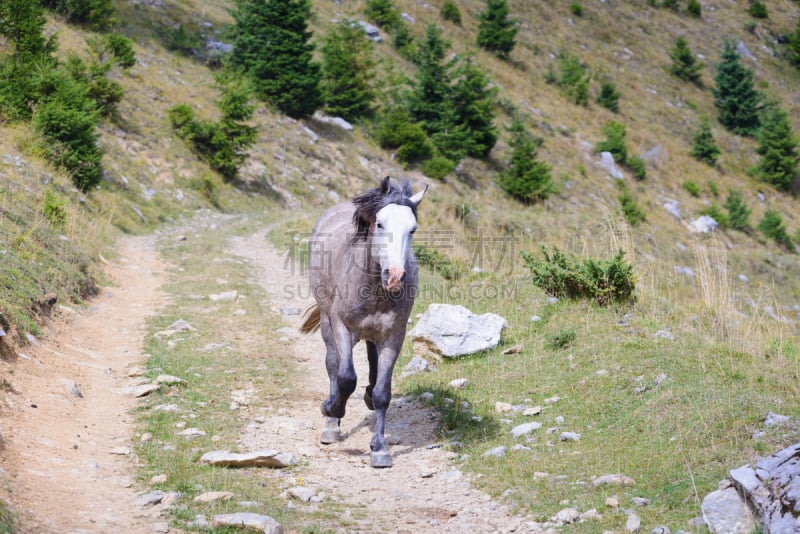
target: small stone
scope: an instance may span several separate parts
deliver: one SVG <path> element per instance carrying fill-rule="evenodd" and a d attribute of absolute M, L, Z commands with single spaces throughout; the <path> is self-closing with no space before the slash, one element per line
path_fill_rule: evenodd
<path fill-rule="evenodd" d="M 606 506 L 612 508 L 618 508 L 619 506 L 619 500 L 617 496 L 611 496 L 606 498 L 605 503 Z"/>
<path fill-rule="evenodd" d="M 790 417 L 785 415 L 776 414 L 772 412 L 768 412 L 767 416 L 766 416 L 764 421 L 764 425 L 768 427 L 784 425 L 790 422 Z"/>
<path fill-rule="evenodd" d="M 157 522 L 159 523 L 154 523 L 152 526 L 152 532 L 157 533 L 168 533 L 170 532 L 170 528 L 168 523 L 164 522 Z"/>
<path fill-rule="evenodd" d="M 449 383 L 449 387 L 453 388 L 454 389 L 462 389 L 467 385 L 468 381 L 466 378 L 459 378 L 461 379 L 456 379 L 452 381 Z"/>
<path fill-rule="evenodd" d="M 214 302 L 221 301 L 233 301 L 237 299 L 238 295 L 238 291 L 232 290 L 234 291 L 228 291 L 217 294 L 210 294 L 209 299 Z"/>
<path fill-rule="evenodd" d="M 495 411 L 499 413 L 505 413 L 513 411 L 513 407 L 510 403 L 502 402 L 499 401 L 495 403 Z"/>
<path fill-rule="evenodd" d="M 183 436 L 187 439 L 192 439 L 206 436 L 206 432 L 200 429 L 190 427 L 177 433 L 177 435 Z"/>
<path fill-rule="evenodd" d="M 539 322 L 543 319 L 541 317 L 537 315 L 533 315 L 530 319 L 530 322 Z"/>
<path fill-rule="evenodd" d="M 154 407 L 155 412 L 156 411 L 173 412 L 178 412 L 179 408 L 177 404 L 161 404 Z"/>
<path fill-rule="evenodd" d="M 557 416 L 554 420 L 556 424 L 562 424 L 565 422 L 565 418 L 562 416 Z"/>
<path fill-rule="evenodd" d="M 405 370 L 409 372 L 422 372 L 426 371 L 429 367 L 429 362 L 424 358 L 420 356 L 415 355 L 409 363 L 405 366 Z"/>
<path fill-rule="evenodd" d="M 671 534 L 671 531 L 669 527 L 665 526 L 657 526 L 651 530 L 651 534 Z"/>
<path fill-rule="evenodd" d="M 268 516 L 247 512 L 240 512 L 231 514 L 220 514 L 212 517 L 211 526 L 215 528 L 220 527 L 242 527 L 259 531 L 265 534 L 282 534 L 282 527 L 276 520 Z"/>
<path fill-rule="evenodd" d="M 597 510 L 593 508 L 584 512 L 580 514 L 579 519 L 581 522 L 590 521 L 598 521 L 602 520 L 602 516 Z"/>
<path fill-rule="evenodd" d="M 556 403 L 561 400 L 559 396 L 553 396 L 555 397 L 551 397 L 544 400 L 544 403 L 548 405 Z"/>
<path fill-rule="evenodd" d="M 140 440 L 140 441 L 144 443 L 151 442 L 153 441 L 153 434 L 149 432 L 146 432 L 141 435 Z"/>
<path fill-rule="evenodd" d="M 538 405 L 536 405 L 538 406 L 525 408 L 522 413 L 525 416 L 531 416 L 538 415 L 542 413 L 542 407 Z"/>
<path fill-rule="evenodd" d="M 581 434 L 572 432 L 563 432 L 559 435 L 559 439 L 562 441 L 579 441 L 581 437 Z"/>
<path fill-rule="evenodd" d="M 519 437 L 530 433 L 541 428 L 542 424 L 538 422 L 529 422 L 517 426 L 512 429 L 511 432 L 515 437 Z"/>
<path fill-rule="evenodd" d="M 112 448 L 109 452 L 110 454 L 117 455 L 128 455 L 131 453 L 131 449 L 129 447 L 123 446 L 117 446 L 119 447 Z"/>
<path fill-rule="evenodd" d="M 191 522 L 189 522 L 187 526 L 193 529 L 202 530 L 208 529 L 210 526 L 205 515 L 201 514 L 197 514 Z"/>
<path fill-rule="evenodd" d="M 211 492 L 206 492 L 199 495 L 194 498 L 194 502 L 200 502 L 209 503 L 219 501 L 225 501 L 229 500 L 234 497 L 234 493 L 225 491 L 209 491 Z"/>
<path fill-rule="evenodd" d="M 578 520 L 580 516 L 578 510 L 574 508 L 566 508 L 559 511 L 551 520 L 552 521 L 560 525 L 572 523 Z"/>
<path fill-rule="evenodd" d="M 596 487 L 603 485 L 634 485 L 635 481 L 627 476 L 620 474 L 608 474 L 596 478 L 593 482 L 593 485 Z"/>
<path fill-rule="evenodd" d="M 517 444 L 513 446 L 508 450 L 514 452 L 529 451 L 533 450 L 531 448 L 521 444 Z"/>
<path fill-rule="evenodd" d="M 301 314 L 301 309 L 296 307 L 283 307 L 279 309 L 281 313 L 286 316 L 297 316 Z"/>
<path fill-rule="evenodd" d="M 130 393 L 134 398 L 138 398 L 146 396 L 160 389 L 160 386 L 157 384 L 143 384 L 129 389 Z"/>
<path fill-rule="evenodd" d="M 495 457 L 500 458 L 506 456 L 507 448 L 504 446 L 499 446 L 485 452 L 483 455 L 485 457 Z"/>
<path fill-rule="evenodd" d="M 308 487 L 299 486 L 289 489 L 289 495 L 293 498 L 302 502 L 309 502 L 316 494 L 316 490 Z"/>
<path fill-rule="evenodd" d="M 294 455 L 276 450 L 263 450 L 246 453 L 232 453 L 228 451 L 212 451 L 204 454 L 200 460 L 213 465 L 227 467 L 285 467 L 297 464 Z"/>
<path fill-rule="evenodd" d="M 151 477 L 150 482 L 150 484 L 156 485 L 165 483 L 167 480 L 167 475 L 165 474 L 162 474 Z"/>
<path fill-rule="evenodd" d="M 661 373 L 654 379 L 653 384 L 656 386 L 660 385 L 663 381 L 664 382 L 667 378 L 666 374 L 662 373 Z"/>
<path fill-rule="evenodd" d="M 665 339 L 669 341 L 674 341 L 675 339 L 672 333 L 667 330 L 660 330 L 655 333 L 656 337 Z"/>
<path fill-rule="evenodd" d="M 178 377 L 172 375 L 162 374 L 157 377 L 155 381 L 158 384 L 172 385 L 181 384 L 185 384 L 186 381 Z"/>
<path fill-rule="evenodd" d="M 634 533 L 639 531 L 641 527 L 641 522 L 639 517 L 635 513 L 630 513 L 628 516 L 625 527 L 625 532 Z"/>
<path fill-rule="evenodd" d="M 165 495 L 164 491 L 154 491 L 140 495 L 136 500 L 135 504 L 141 507 L 152 506 L 161 503 Z"/>
<path fill-rule="evenodd" d="M 631 499 L 633 500 L 632 501 L 636 506 L 641 507 L 647 506 L 652 502 L 648 499 L 640 497 L 635 497 Z"/>

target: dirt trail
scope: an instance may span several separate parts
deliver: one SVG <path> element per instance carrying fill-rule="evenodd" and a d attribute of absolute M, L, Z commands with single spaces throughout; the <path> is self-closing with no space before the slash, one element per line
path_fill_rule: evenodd
<path fill-rule="evenodd" d="M 109 263 L 106 270 L 111 286 L 104 289 L 86 310 L 75 312 L 61 308 L 66 320 L 53 320 L 51 339 L 29 349 L 9 368 L 14 391 L 8 393 L 3 419 L 4 449 L 0 455 L 7 483 L 12 490 L 8 496 L 20 533 L 150 533 L 155 520 L 135 505 L 133 454 L 118 454 L 130 450 L 134 418 L 130 413 L 137 401 L 121 391 L 129 383 L 128 371 L 131 366 L 145 363 L 141 345 L 145 335 L 145 319 L 159 310 L 163 297 L 160 288 L 165 275 L 154 238 L 124 238 L 119 245 L 120 260 Z"/>
<path fill-rule="evenodd" d="M 165 298 L 160 288 L 166 273 L 154 238 L 125 238 L 119 245 L 120 258 L 106 267 L 111 284 L 84 311 L 61 311 L 68 319 L 53 321 L 51 340 L 31 348 L 8 368 L 13 371 L 3 422 L 4 449 L 0 455 L 10 503 L 16 514 L 19 533 L 149 533 L 160 520 L 157 509 L 136 506 L 135 454 L 112 454 L 115 449 L 132 448 L 135 399 L 123 391 L 130 383 L 129 368 L 144 364 L 145 319 L 159 310 Z M 470 485 L 469 477 L 451 463 L 450 454 L 437 446 L 438 413 L 413 399 L 395 397 L 387 415 L 387 430 L 395 467 L 378 471 L 369 466 L 369 446 L 374 418 L 362 401 L 367 358 L 361 343 L 356 353 L 359 388 L 348 404 L 348 413 L 342 423 L 343 441 L 326 447 L 318 444 L 323 418 L 318 407 L 327 393 L 328 381 L 323 362 L 324 347 L 319 335 L 287 334 L 286 325 L 296 332 L 301 316 L 285 316 L 285 326 L 275 335 L 288 336 L 286 356 L 296 360 L 302 379 L 285 402 L 260 407 L 261 416 L 242 430 L 241 449 L 279 448 L 299 454 L 301 461 L 296 476 L 300 484 L 313 487 L 324 500 L 341 504 L 340 526 L 347 532 L 529 532 L 533 526 Z M 286 259 L 266 241 L 264 232 L 232 239 L 229 252 L 252 261 L 258 283 L 264 287 L 274 309 L 293 307 L 304 309 L 309 303 L 306 277 L 287 268 Z"/>
<path fill-rule="evenodd" d="M 395 396 L 387 413 L 387 434 L 397 443 L 390 447 L 394 462 L 392 469 L 374 469 L 369 466 L 369 445 L 374 417 L 362 400 L 367 372 L 364 344 L 360 343 L 355 354 L 359 385 L 348 403 L 348 413 L 342 421 L 343 441 L 325 446 L 318 444 L 323 421 L 319 406 L 327 394 L 328 380 L 324 365 L 324 345 L 319 334 L 306 336 L 294 334 L 287 346 L 301 369 L 302 382 L 295 385 L 295 394 L 282 405 L 262 407 L 261 423 L 249 425 L 241 438 L 245 449 L 277 448 L 300 453 L 303 465 L 299 474 L 303 485 L 313 487 L 326 499 L 337 500 L 346 505 L 342 518 L 360 532 L 530 532 L 529 519 L 512 516 L 506 507 L 495 502 L 487 495 L 471 487 L 469 477 L 451 463 L 450 454 L 436 445 L 437 413 L 417 400 L 399 397 L 395 386 Z M 276 311 L 292 307 L 304 310 L 312 301 L 308 295 L 306 277 L 287 267 L 287 259 L 265 240 L 265 231 L 249 237 L 233 239 L 231 253 L 251 259 L 258 270 L 258 281 L 267 292 Z M 297 315 L 284 317 L 289 326 L 298 327 L 303 319 Z M 396 368 L 395 381 L 402 371 Z"/>

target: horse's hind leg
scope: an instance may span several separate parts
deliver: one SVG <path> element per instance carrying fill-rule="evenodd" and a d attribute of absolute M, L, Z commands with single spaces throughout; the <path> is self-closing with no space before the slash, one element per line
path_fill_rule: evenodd
<path fill-rule="evenodd" d="M 326 367 L 330 382 L 330 393 L 331 397 L 338 395 L 338 388 L 336 378 L 338 367 L 338 357 L 333 340 L 333 334 L 327 314 L 322 313 L 320 320 L 320 328 L 323 339 L 326 345 Z M 340 430 L 340 419 L 337 417 L 326 417 L 324 426 L 320 440 L 322 444 L 330 444 L 339 441 L 341 437 Z"/>
<path fill-rule="evenodd" d="M 352 348 L 356 340 L 343 323 L 332 321 L 329 316 L 325 315 L 320 325 L 327 348 L 326 361 L 326 366 L 330 382 L 330 396 L 321 406 L 323 414 L 332 418 L 342 418 L 345 414 L 346 402 L 355 389 L 357 380 L 352 355 Z"/>
<path fill-rule="evenodd" d="M 366 344 L 369 367 L 369 384 L 366 389 L 364 400 L 369 410 L 374 410 L 374 405 L 372 395 L 374 387 L 376 382 L 378 365 L 378 351 L 375 343 L 366 340 Z"/>

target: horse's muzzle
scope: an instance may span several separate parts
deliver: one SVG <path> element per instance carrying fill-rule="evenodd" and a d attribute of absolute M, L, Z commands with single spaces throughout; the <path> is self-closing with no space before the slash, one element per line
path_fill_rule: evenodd
<path fill-rule="evenodd" d="M 405 271 L 402 269 L 393 267 L 383 271 L 383 284 L 386 289 L 393 291 L 400 289 L 405 278 Z"/>

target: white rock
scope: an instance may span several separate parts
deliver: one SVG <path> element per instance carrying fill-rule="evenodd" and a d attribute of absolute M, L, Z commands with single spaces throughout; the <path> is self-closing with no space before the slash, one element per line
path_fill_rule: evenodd
<path fill-rule="evenodd" d="M 635 481 L 629 477 L 621 474 L 608 474 L 596 478 L 593 482 L 593 485 L 596 487 L 603 485 L 634 485 Z"/>
<path fill-rule="evenodd" d="M 212 451 L 204 454 L 200 460 L 215 466 L 232 467 L 284 467 L 296 464 L 296 460 L 293 454 L 274 450 L 262 450 L 246 453 L 232 453 L 228 451 Z"/>
<path fill-rule="evenodd" d="M 169 385 L 182 384 L 186 381 L 178 377 L 172 375 L 162 374 L 157 377 L 155 381 L 158 384 L 164 384 Z"/>
<path fill-rule="evenodd" d="M 573 508 L 566 508 L 559 511 L 551 520 L 556 523 L 560 525 L 572 523 L 579 519 L 580 515 L 577 509 Z"/>
<path fill-rule="evenodd" d="M 200 429 L 192 427 L 190 427 L 176 433 L 178 435 L 183 436 L 187 439 L 192 439 L 206 436 L 206 432 Z"/>
<path fill-rule="evenodd" d="M 298 486 L 296 487 L 290 488 L 288 492 L 291 497 L 302 502 L 309 502 L 316 494 L 316 489 L 302 486 Z"/>
<path fill-rule="evenodd" d="M 641 522 L 639 517 L 635 513 L 630 513 L 628 516 L 625 527 L 625 532 L 634 533 L 639 531 L 641 527 Z"/>
<path fill-rule="evenodd" d="M 281 525 L 274 519 L 268 516 L 247 512 L 240 512 L 231 514 L 220 514 L 212 517 L 211 526 L 215 528 L 218 527 L 242 527 L 257 530 L 266 534 L 282 534 L 283 531 Z"/>
<path fill-rule="evenodd" d="M 581 436 L 581 434 L 572 432 L 563 432 L 559 435 L 559 439 L 562 441 L 579 441 Z"/>
<path fill-rule="evenodd" d="M 505 446 L 499 446 L 485 452 L 482 456 L 489 457 L 503 457 L 506 455 L 507 449 Z"/>
<path fill-rule="evenodd" d="M 510 403 L 502 402 L 499 401 L 495 403 L 495 411 L 499 413 L 507 413 L 513 411 L 513 407 Z"/>
<path fill-rule="evenodd" d="M 601 162 L 600 163 L 601 167 L 613 178 L 618 179 L 623 179 L 624 175 L 617 169 L 613 156 L 610 152 L 604 151 L 600 153 Z"/>
<path fill-rule="evenodd" d="M 515 437 L 519 437 L 530 433 L 541 428 L 542 424 L 538 422 L 529 422 L 517 426 L 512 429 L 511 432 Z"/>
<path fill-rule="evenodd" d="M 508 326 L 506 320 L 498 315 L 489 313 L 478 316 L 461 305 L 439 304 L 434 303 L 429 306 L 410 334 L 413 340 L 422 341 L 429 345 L 433 350 L 446 357 L 456 357 L 479 352 L 493 348 L 499 343 L 502 330 Z"/>
<path fill-rule="evenodd" d="M 468 380 L 465 378 L 459 378 L 461 379 L 456 379 L 449 382 L 449 387 L 453 388 L 454 389 L 462 389 L 467 386 Z"/>
<path fill-rule="evenodd" d="M 203 502 L 208 503 L 223 500 L 229 500 L 234 497 L 234 493 L 225 491 L 209 491 L 211 492 L 206 492 L 199 495 L 194 498 L 194 502 Z"/>
<path fill-rule="evenodd" d="M 707 215 L 703 215 L 688 224 L 688 228 L 691 233 L 708 233 L 715 232 L 719 226 L 716 220 Z"/>

